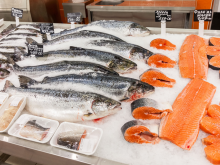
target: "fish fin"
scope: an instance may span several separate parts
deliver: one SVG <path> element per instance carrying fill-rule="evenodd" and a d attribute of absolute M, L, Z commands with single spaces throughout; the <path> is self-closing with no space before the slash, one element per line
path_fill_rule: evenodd
<path fill-rule="evenodd" d="M 13 65 L 13 68 L 20 68 L 20 66 L 14 62 L 12 65 Z"/>
<path fill-rule="evenodd" d="M 33 84 L 37 83 L 37 81 L 28 77 L 21 75 L 17 76 L 19 77 L 20 87 L 24 88 L 28 88 L 28 86 Z"/>
<path fill-rule="evenodd" d="M 15 64 L 14 60 L 10 57 L 6 57 L 9 63 L 13 65 Z"/>
<path fill-rule="evenodd" d="M 42 81 L 42 83 L 46 81 L 48 81 L 46 80 L 50 77 L 46 76 L 45 76 Z"/>
<path fill-rule="evenodd" d="M 27 36 L 26 41 L 26 45 L 32 44 L 36 44 L 38 45 L 40 44 L 31 38 L 28 38 Z"/>
<path fill-rule="evenodd" d="M 73 50 L 85 50 L 85 49 L 80 47 L 70 46 L 70 49 Z"/>
<path fill-rule="evenodd" d="M 3 90 L 4 93 L 6 91 L 8 87 L 16 87 L 8 80 L 6 80 Z"/>

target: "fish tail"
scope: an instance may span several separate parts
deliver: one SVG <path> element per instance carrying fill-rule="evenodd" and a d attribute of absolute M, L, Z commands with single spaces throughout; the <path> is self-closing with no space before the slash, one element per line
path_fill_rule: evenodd
<path fill-rule="evenodd" d="M 24 49 L 17 47 L 14 48 L 15 56 L 16 60 L 20 61 L 22 58 L 22 56 L 27 56 L 27 52 L 24 51 Z"/>
<path fill-rule="evenodd" d="M 10 87 L 14 87 L 14 85 L 8 80 L 6 80 L 3 90 L 3 92 L 6 92 L 7 88 Z"/>
<path fill-rule="evenodd" d="M 6 57 L 9 63 L 13 65 L 15 64 L 14 60 L 10 57 Z"/>
<path fill-rule="evenodd" d="M 26 40 L 26 44 L 27 46 L 31 44 L 35 44 L 39 45 L 39 43 L 34 40 L 35 39 L 29 38 L 27 36 Z"/>
<path fill-rule="evenodd" d="M 17 76 L 19 77 L 20 87 L 24 88 L 28 88 L 28 86 L 33 84 L 37 83 L 37 81 L 28 77 L 21 75 Z"/>

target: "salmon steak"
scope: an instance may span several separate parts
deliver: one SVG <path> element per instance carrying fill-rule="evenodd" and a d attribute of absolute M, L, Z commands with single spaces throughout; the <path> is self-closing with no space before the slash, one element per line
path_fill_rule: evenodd
<path fill-rule="evenodd" d="M 203 144 L 208 146 L 209 145 L 217 143 L 220 143 L 220 135 L 210 135 L 207 137 L 202 139 L 202 142 Z"/>
<path fill-rule="evenodd" d="M 165 39 L 157 38 L 159 39 L 155 39 L 151 41 L 150 46 L 151 47 L 153 47 L 157 49 L 168 50 L 170 50 L 171 51 L 176 49 L 176 45 L 173 44 L 169 41 Z"/>
<path fill-rule="evenodd" d="M 209 62 L 209 67 L 214 70 L 220 70 L 220 56 L 216 56 L 212 58 L 211 58 Z"/>
<path fill-rule="evenodd" d="M 200 126 L 201 130 L 202 130 L 207 133 L 211 134 L 216 135 L 220 134 L 220 128 L 219 130 L 220 126 L 220 119 L 218 118 L 208 117 L 204 117 L 201 121 Z"/>
<path fill-rule="evenodd" d="M 220 164 L 220 143 L 216 143 L 211 145 L 210 145 L 205 148 L 204 150 L 206 154 L 207 159 L 213 164 Z"/>
<path fill-rule="evenodd" d="M 190 150 L 197 138 L 199 131 L 199 123 L 203 117 L 206 113 L 206 109 L 209 105 L 214 95 L 216 90 L 215 86 L 205 81 L 198 79 L 192 79 L 177 97 L 173 104 L 172 109 L 173 107 L 173 112 L 162 118 L 161 125 L 160 123 L 159 137 L 165 140 L 170 141 L 183 149 Z"/>
<path fill-rule="evenodd" d="M 140 78 L 141 81 L 149 84 L 155 87 L 167 87 L 172 88 L 176 82 L 175 80 L 168 77 L 158 70 L 154 69 L 149 69 L 141 75 Z"/>
<path fill-rule="evenodd" d="M 133 120 L 124 124 L 121 129 L 123 135 L 125 140 L 131 143 L 139 143 L 137 144 L 149 143 L 156 144 L 160 142 L 160 140 L 158 136 L 158 126 L 152 125 L 151 128 L 148 128 L 145 123 L 142 122 L 137 120 Z"/>
<path fill-rule="evenodd" d="M 207 46 L 206 48 L 206 52 L 208 59 L 210 59 L 215 56 L 219 56 L 220 54 L 220 46 Z"/>
<path fill-rule="evenodd" d="M 219 117 L 220 119 L 220 106 L 215 104 L 211 105 L 210 105 L 208 109 L 207 114 L 208 115 L 211 117 Z"/>
<path fill-rule="evenodd" d="M 184 78 L 189 78 L 193 79 L 194 78 L 207 79 L 208 67 L 208 59 L 206 53 L 206 49 L 205 40 L 202 38 L 196 35 L 191 35 L 187 36 L 182 45 L 179 54 L 179 67 L 181 75 Z"/>
<path fill-rule="evenodd" d="M 132 116 L 136 119 L 140 119 L 144 120 L 149 119 L 160 119 L 165 116 L 170 112 L 172 112 L 172 108 L 170 104 L 168 103 L 159 103 L 156 101 L 152 99 L 146 98 L 143 98 L 136 100 L 131 103 L 131 110 Z"/>
<path fill-rule="evenodd" d="M 220 38 L 212 37 L 209 39 L 209 45 L 212 46 L 220 46 Z"/>
<path fill-rule="evenodd" d="M 176 66 L 176 61 L 171 60 L 169 57 L 159 54 L 155 54 L 155 55 L 150 56 L 147 61 L 148 65 L 152 67 L 161 68 L 174 68 L 175 64 Z"/>

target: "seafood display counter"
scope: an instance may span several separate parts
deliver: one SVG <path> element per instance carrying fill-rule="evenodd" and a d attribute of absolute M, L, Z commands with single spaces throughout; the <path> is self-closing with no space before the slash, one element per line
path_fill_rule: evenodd
<path fill-rule="evenodd" d="M 76 74 L 60 75 L 53 79 L 53 73 L 55 69 L 50 71 L 49 76 L 40 79 L 25 77 L 31 75 L 30 71 L 19 70 L 19 66 L 25 68 L 28 64 L 30 68 L 34 65 L 39 66 L 47 65 L 47 63 L 41 63 L 31 57 L 27 57 L 23 60 L 19 60 L 16 64 L 12 63 L 14 71 L 9 79 L 1 80 L 0 84 L 0 88 L 9 94 L 21 94 L 21 91 L 26 92 L 36 90 L 43 90 L 45 93 L 37 95 L 27 95 L 27 101 L 32 107 L 28 106 L 21 114 L 28 116 L 30 114 L 47 118 L 53 120 L 64 121 L 57 130 L 65 128 L 72 124 L 81 124 L 87 127 L 93 127 L 100 131 L 102 138 L 96 151 L 90 156 L 71 151 L 72 148 L 64 149 L 54 147 L 58 136 L 56 132 L 49 143 L 39 143 L 8 135 L 13 135 L 14 124 L 7 133 L 0 133 L 0 151 L 8 154 L 42 164 L 68 164 L 81 165 L 85 164 L 100 165 L 121 165 L 132 164 L 130 165 L 161 164 L 167 165 L 174 164 L 187 164 L 191 165 L 196 164 L 205 165 L 209 163 L 205 156 L 204 147 L 200 140 L 208 135 L 196 128 L 197 133 L 192 133 L 191 127 L 186 124 L 187 133 L 192 134 L 193 140 L 188 136 L 181 137 L 186 144 L 178 144 L 175 138 L 169 136 L 169 125 L 160 132 L 162 136 L 158 136 L 158 132 L 161 118 L 164 125 L 163 117 L 169 117 L 173 110 L 171 105 L 176 102 L 175 98 L 186 99 L 188 104 L 193 105 L 193 113 L 197 103 L 202 105 L 199 108 L 203 110 L 198 116 L 202 117 L 198 119 L 190 118 L 185 119 L 198 127 L 198 123 L 204 115 L 205 108 L 210 104 L 217 104 L 219 101 L 220 89 L 218 76 L 219 72 L 204 67 L 200 67 L 201 72 L 195 73 L 193 76 L 202 74 L 206 78 L 208 82 L 196 78 L 190 82 L 191 77 L 183 78 L 180 67 L 177 63 L 179 60 L 179 53 L 185 57 L 189 47 L 180 48 L 185 41 L 191 42 L 192 38 L 204 46 L 206 41 L 212 37 L 220 37 L 220 31 L 216 30 L 204 30 L 204 37 L 207 40 L 199 39 L 198 30 L 192 29 L 182 29 L 166 28 L 166 36 L 160 36 L 161 28 L 149 28 L 141 27 L 136 24 L 132 24 L 134 29 L 126 31 L 128 35 L 118 34 L 116 26 L 116 32 L 111 32 L 99 27 L 92 27 L 95 23 L 86 26 L 80 25 L 76 25 L 76 29 L 71 32 L 67 30 L 61 32 L 53 35 L 61 36 L 58 40 L 48 41 L 43 43 L 46 48 L 45 53 L 49 51 L 60 51 L 64 49 L 80 51 L 87 51 L 83 60 L 88 60 L 89 55 L 95 55 L 90 60 L 98 60 L 112 68 L 110 69 L 106 67 L 90 63 L 90 68 L 86 70 L 94 72 L 86 74 L 82 73 L 76 76 Z M 36 109 L 39 97 L 44 97 L 51 91 L 57 95 L 64 94 L 64 102 L 60 104 L 74 106 L 73 104 L 67 103 L 66 98 L 70 97 L 75 88 L 81 88 L 80 103 L 82 111 L 87 110 L 81 114 L 71 113 L 68 115 L 56 111 L 59 106 L 53 105 L 54 109 L 48 113 L 41 110 L 48 105 L 38 106 L 41 108 Z M 73 83 L 75 80 L 80 81 L 85 78 L 87 83 L 97 79 L 99 84 L 90 88 L 91 83 L 77 85 Z M 70 29 L 70 24 L 54 24 L 55 32 L 64 29 Z M 148 106 L 159 111 L 161 113 L 142 113 L 141 111 Z M 122 63 L 117 68 L 112 61 L 106 61 L 113 56 L 118 58 L 115 58 Z M 152 75 L 163 76 L 159 78 L 159 83 L 146 79 Z M 116 90 L 122 90 L 114 95 L 109 90 L 116 83 Z M 10 25 L 16 22 L 7 22 L 0 28 L 0 32 L 5 29 Z M 168 121 L 172 126 L 172 121 L 179 124 L 174 112 L 174 118 Z M 71 64 L 65 61 L 58 64 L 63 67 Z M 139 126 L 144 126 L 145 131 L 137 133 Z M 129 57 L 123 58 L 124 55 L 131 46 Z M 35 69 L 35 74 L 39 74 L 44 71 L 48 73 L 44 67 L 43 71 Z M 36 44 L 37 42 L 26 37 L 27 42 Z M 86 108 L 94 106 L 96 108 L 93 113 Z M 183 101 L 178 106 L 183 106 L 185 111 L 187 108 Z M 95 95 L 99 100 L 85 100 L 85 98 L 95 98 Z M 196 103 L 188 95 L 195 95 Z M 112 49 L 114 42 L 117 42 L 116 49 Z M 82 62 L 86 62 L 81 60 L 76 64 L 80 67 Z M 97 36 L 106 40 L 95 40 Z M 101 61 L 101 56 L 106 56 L 105 60 Z M 157 67 L 157 64 L 166 66 L 168 67 Z M 174 132 L 180 128 L 176 127 L 172 131 Z M 62 38 L 62 36 L 72 36 L 73 37 Z M 165 62 L 161 62 L 160 58 L 164 58 Z M 136 137 L 131 136 L 133 130 Z M 106 22 L 99 24 L 104 27 Z M 121 50 L 120 46 L 124 48 L 126 44 L 126 49 Z M 120 28 L 120 22 L 115 22 Z M 141 142 L 150 144 L 135 144 Z M 126 26 L 122 26 L 121 33 Z M 109 85 L 114 80 L 113 84 L 110 88 Z M 58 46 L 54 46 L 53 43 L 58 43 Z M 50 85 L 58 88 L 49 88 Z M 18 78 L 16 74 L 22 73 Z M 113 54 L 114 51 L 121 55 Z M 203 73 L 203 68 L 208 69 Z M 67 93 L 61 93 L 63 89 Z M 73 91 L 68 90 L 70 86 Z M 25 21 L 20 24 L 27 24 Z M 20 117 L 15 123 L 21 120 Z M 160 42 L 165 42 L 165 44 L 160 44 Z M 202 97 L 197 97 L 197 93 Z M 32 100 L 35 104 L 30 104 Z M 54 112 L 59 114 L 53 114 L 49 114 Z M 179 116 L 177 117 L 184 118 L 184 116 Z M 197 53 L 203 53 L 202 50 Z M 215 89 L 217 91 L 214 97 Z M 110 47 L 102 48 L 109 45 Z M 92 42 L 88 40 L 92 38 Z M 15 83 L 15 87 L 11 85 Z M 100 113 L 100 109 L 104 111 Z M 71 67 L 67 69 L 70 71 Z M 120 85 L 117 84 L 119 80 Z M 87 105 L 82 106 L 83 103 Z M 159 49 L 164 46 L 165 48 Z"/>

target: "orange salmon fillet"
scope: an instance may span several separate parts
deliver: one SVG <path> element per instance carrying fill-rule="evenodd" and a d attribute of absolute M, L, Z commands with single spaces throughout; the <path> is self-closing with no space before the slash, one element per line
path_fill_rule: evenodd
<path fill-rule="evenodd" d="M 204 117 L 201 121 L 200 126 L 201 130 L 202 130 L 207 133 L 214 134 L 212 135 L 216 135 L 220 134 L 220 128 L 219 130 L 220 126 L 220 119 L 218 118 L 208 117 Z"/>
<path fill-rule="evenodd" d="M 192 79 L 188 84 L 178 96 L 175 101 L 173 105 L 173 113 L 169 113 L 167 116 L 162 119 L 160 126 L 159 135 L 161 139 L 167 140 L 172 142 L 183 149 L 190 150 L 197 138 L 199 131 L 199 125 L 200 121 L 204 116 L 209 105 L 214 95 L 216 90 L 215 86 L 209 83 L 199 79 Z"/>
<path fill-rule="evenodd" d="M 220 143 L 216 143 L 208 146 L 204 149 L 208 160 L 213 164 L 220 164 Z"/>
<path fill-rule="evenodd" d="M 207 137 L 202 139 L 203 144 L 208 146 L 209 145 L 217 143 L 220 143 L 220 135 L 210 135 Z"/>
<path fill-rule="evenodd" d="M 196 35 L 190 35 L 188 36 L 187 36 L 182 45 L 180 50 L 179 57 L 179 67 L 181 75 L 184 78 L 189 78 L 193 79 L 194 78 L 207 79 L 208 67 L 208 61 L 206 53 L 206 49 L 205 40 L 202 38 Z"/>
<path fill-rule="evenodd" d="M 211 105 L 210 105 L 208 109 L 207 114 L 208 115 L 211 117 L 219 117 L 220 119 L 220 106 L 215 104 Z"/>

